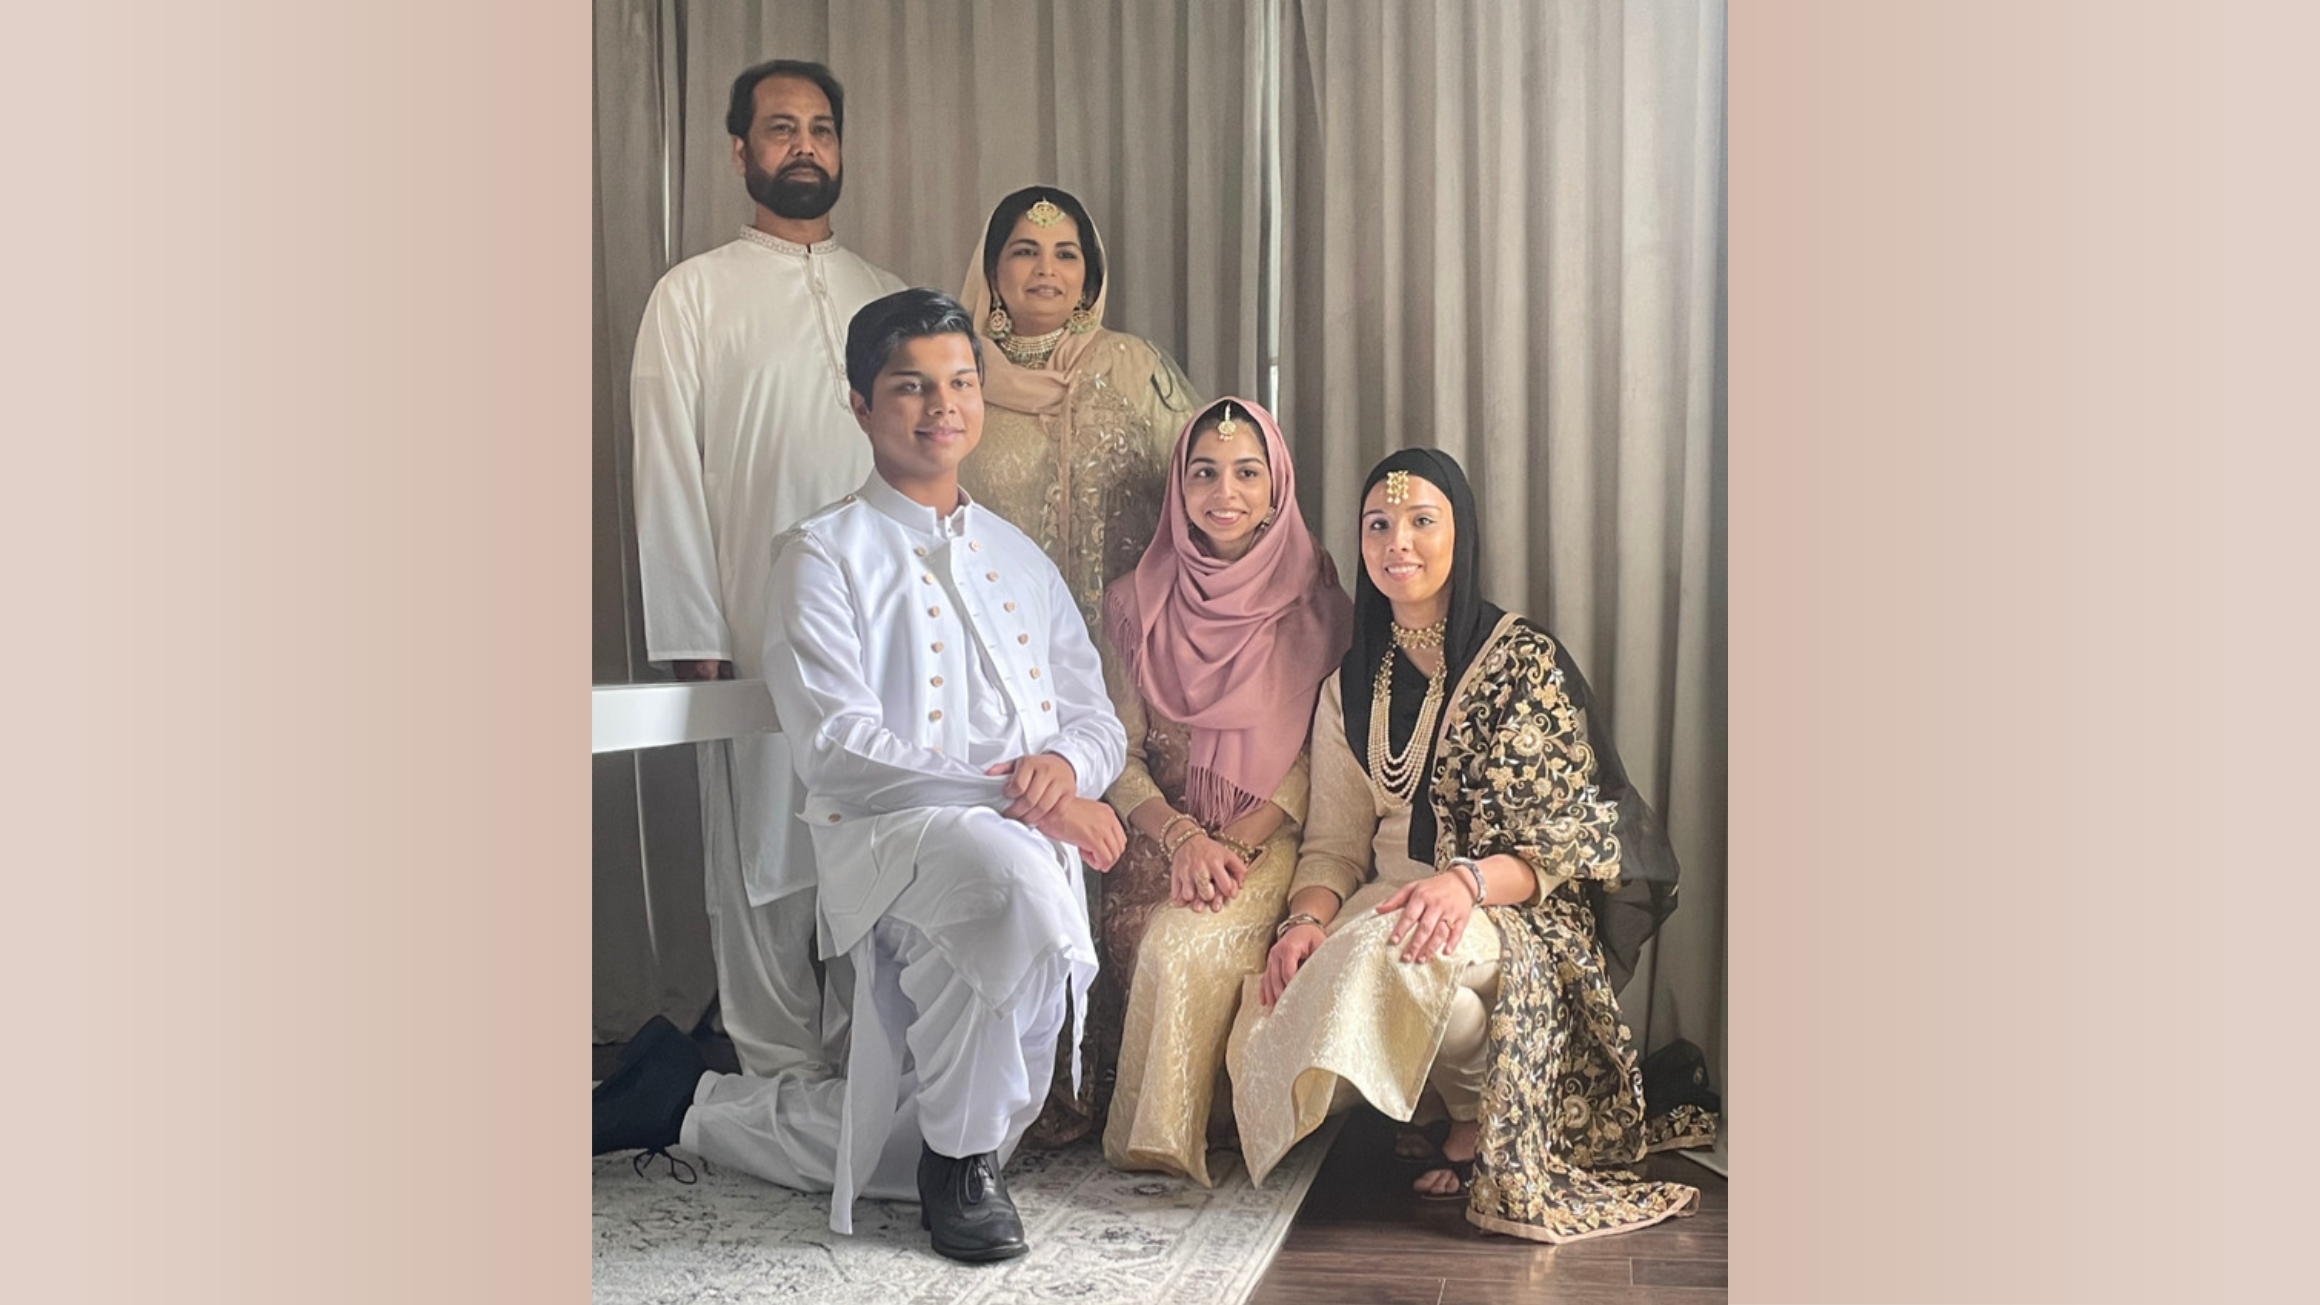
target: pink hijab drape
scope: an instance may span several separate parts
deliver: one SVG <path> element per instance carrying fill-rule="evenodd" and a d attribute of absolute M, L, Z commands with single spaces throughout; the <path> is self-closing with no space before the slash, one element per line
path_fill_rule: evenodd
<path fill-rule="evenodd" d="M 1178 437 L 1165 491 L 1162 524 L 1135 570 L 1107 591 L 1104 613 L 1108 636 L 1132 671 L 1137 687 L 1150 708 L 1191 728 L 1187 805 L 1193 817 L 1213 829 L 1247 815 L 1272 796 L 1304 746 L 1321 683 L 1344 655 L 1351 639 L 1352 607 L 1328 555 L 1309 534 L 1298 506 L 1289 451 L 1272 413 L 1237 396 L 1205 405 Z M 1228 562 L 1209 555 L 1195 539 L 1181 490 L 1196 427 L 1227 401 L 1236 420 L 1261 432 L 1271 472 L 1274 519 L 1242 558 Z"/>
<path fill-rule="evenodd" d="M 997 346 L 987 343 L 984 349 L 985 374 L 983 388 L 986 401 L 1011 411 L 1038 416 L 1062 413 L 1067 406 L 1073 372 L 1109 333 L 1102 325 L 1109 288 L 1109 275 L 1089 308 L 1097 327 L 1085 333 L 1066 332 L 1043 368 L 1026 368 L 1013 363 Z M 995 298 L 984 272 L 984 244 L 978 240 L 972 254 L 959 301 L 967 308 L 977 334 L 987 336 L 989 319 Z M 1090 229 L 1079 233 L 1082 244 L 1103 253 L 1103 244 L 1090 216 Z"/>

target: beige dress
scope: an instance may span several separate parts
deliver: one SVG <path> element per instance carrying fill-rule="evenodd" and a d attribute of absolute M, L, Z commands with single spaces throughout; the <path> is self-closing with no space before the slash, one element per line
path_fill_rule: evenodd
<path fill-rule="evenodd" d="M 1487 913 L 1476 913 L 1456 948 L 1425 964 L 1403 964 L 1388 937 L 1399 915 L 1378 915 L 1376 907 L 1403 886 L 1433 876 L 1435 868 L 1409 858 L 1407 847 L 1412 807 L 1385 794 L 1356 761 L 1345 739 L 1339 674 L 1333 673 L 1321 689 L 1310 748 L 1310 811 L 1289 895 L 1316 884 L 1334 891 L 1344 903 L 1326 930 L 1330 938 L 1307 959 L 1277 1006 L 1268 1012 L 1260 998 L 1261 972 L 1247 978 L 1227 1056 L 1243 1153 L 1257 1182 L 1330 1113 L 1351 1103 L 1355 1091 L 1395 1119 L 1410 1119 L 1439 1049 L 1464 970 L 1499 961 L 1499 936 Z M 1563 880 L 1545 874 L 1539 878 L 1542 898 Z"/>
<path fill-rule="evenodd" d="M 1152 538 L 1158 522 L 1164 480 L 1178 434 L 1197 404 L 1189 381 L 1165 352 L 1132 334 L 1107 331 L 1072 371 L 1067 405 L 1057 413 L 1032 414 L 987 404 L 983 438 L 961 467 L 960 480 L 970 495 L 1034 538 L 1061 570 L 1092 631 L 1100 622 L 1101 591 L 1108 582 L 1134 567 Z"/>
<path fill-rule="evenodd" d="M 1289 890 L 1307 801 L 1307 762 L 1301 755 L 1270 798 L 1288 817 L 1266 841 L 1248 882 L 1219 913 L 1198 912 L 1171 902 L 1169 864 L 1161 845 L 1134 833 L 1127 853 L 1107 878 L 1101 913 L 1102 968 L 1098 976 L 1097 1024 L 1118 1029 L 1116 1081 L 1104 1134 L 1105 1157 L 1121 1170 L 1165 1170 L 1213 1187 L 1206 1163 L 1211 1113 L 1244 978 L 1261 972 Z M 1182 812 L 1188 764 L 1189 727 L 1151 712 L 1108 640 L 1099 640 L 1109 691 L 1129 739 L 1126 767 L 1107 795 L 1125 823 L 1136 808 L 1157 795 Z"/>

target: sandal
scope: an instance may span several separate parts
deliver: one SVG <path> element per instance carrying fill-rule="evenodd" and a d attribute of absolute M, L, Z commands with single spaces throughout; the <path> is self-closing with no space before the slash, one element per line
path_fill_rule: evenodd
<path fill-rule="evenodd" d="M 1418 1192 L 1419 1199 L 1429 1201 L 1462 1201 L 1467 1199 L 1472 1185 L 1475 1162 L 1473 1158 L 1462 1160 L 1451 1160 L 1442 1155 L 1437 1163 L 1425 1172 L 1430 1173 L 1436 1170 L 1446 1169 L 1458 1179 L 1458 1187 L 1446 1192 Z"/>

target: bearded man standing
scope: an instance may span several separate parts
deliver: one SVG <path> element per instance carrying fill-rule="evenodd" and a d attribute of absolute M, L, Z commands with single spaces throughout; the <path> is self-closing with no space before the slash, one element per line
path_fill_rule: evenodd
<path fill-rule="evenodd" d="M 838 245 L 829 216 L 842 187 L 843 89 L 825 66 L 806 61 L 776 60 L 748 68 L 733 83 L 727 122 L 734 165 L 756 207 L 739 239 L 676 265 L 655 286 L 639 329 L 632 375 L 635 501 L 648 656 L 684 680 L 759 678 L 767 580 L 777 537 L 800 519 L 863 483 L 872 463 L 849 407 L 844 341 L 848 322 L 865 303 L 903 287 L 899 279 Z M 827 1029 L 815 953 L 815 871 L 811 838 L 796 816 L 804 800 L 785 735 L 772 733 L 705 744 L 699 749 L 706 888 L 723 1021 L 743 1067 L 754 1076 L 820 1078 L 841 1061 L 844 997 L 833 1002 Z"/>

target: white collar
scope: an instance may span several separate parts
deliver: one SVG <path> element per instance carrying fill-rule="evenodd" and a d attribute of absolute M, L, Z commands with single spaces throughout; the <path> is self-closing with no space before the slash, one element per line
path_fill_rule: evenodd
<path fill-rule="evenodd" d="M 752 226 L 745 226 L 739 231 L 742 238 L 772 251 L 801 257 L 810 254 L 827 254 L 835 252 L 840 246 L 834 235 L 825 240 L 808 245 L 793 242 L 771 235 Z"/>
<path fill-rule="evenodd" d="M 917 535 L 933 538 L 967 536 L 973 522 L 976 505 L 962 485 L 959 489 L 959 507 L 947 515 L 912 499 L 891 485 L 874 470 L 857 493 L 860 498 L 875 509 Z"/>

